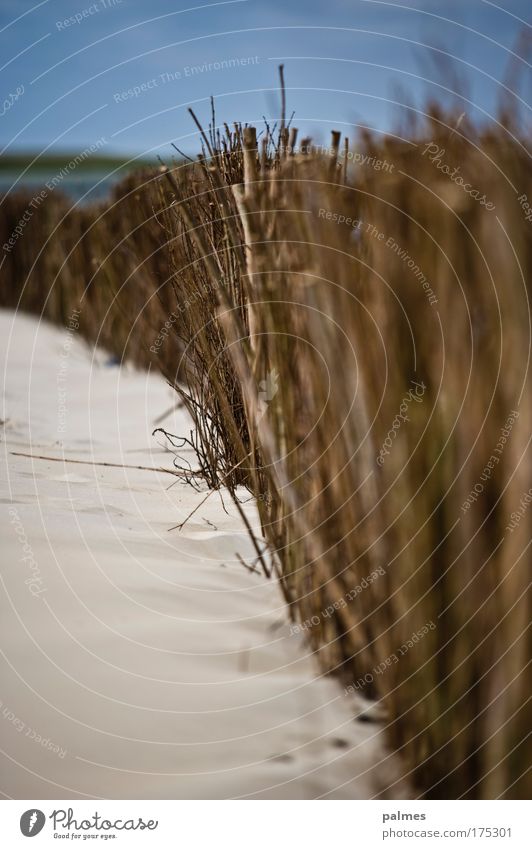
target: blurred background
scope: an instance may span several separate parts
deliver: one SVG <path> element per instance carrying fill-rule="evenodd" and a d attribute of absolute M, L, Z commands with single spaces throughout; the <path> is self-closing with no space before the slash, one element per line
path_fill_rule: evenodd
<path fill-rule="evenodd" d="M 186 109 L 191 106 L 204 121 L 210 116 L 209 95 L 215 95 L 218 121 L 261 123 L 263 115 L 272 123 L 280 116 L 277 65 L 285 63 L 288 114 L 295 110 L 300 133 L 326 142 L 332 127 L 348 133 L 354 125 L 385 131 L 417 113 L 430 98 L 448 106 L 450 100 L 474 122 L 490 122 L 501 98 L 514 88 L 517 103 L 526 96 L 520 89 L 530 81 L 524 43 L 530 30 L 529 0 L 404 0 L 329 0 L 224 0 L 217 2 L 118 0 L 43 0 L 39 3 L 3 0 L 0 10 L 3 106 L 0 127 L 1 188 L 4 192 L 21 183 L 37 183 L 82 151 L 89 160 L 62 184 L 76 196 L 100 179 L 102 170 L 110 183 L 117 167 L 123 173 L 124 161 L 143 162 L 172 156 L 172 141 L 188 154 L 198 150 L 197 131 Z"/>

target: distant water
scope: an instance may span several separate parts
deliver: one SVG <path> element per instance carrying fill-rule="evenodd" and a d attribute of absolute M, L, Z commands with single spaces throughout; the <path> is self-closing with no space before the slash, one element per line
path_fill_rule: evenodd
<path fill-rule="evenodd" d="M 83 203 L 88 203 L 105 199 L 109 195 L 111 188 L 125 176 L 127 172 L 122 170 L 110 175 L 107 171 L 97 170 L 90 170 L 78 174 L 74 172 L 65 176 L 61 182 L 52 191 L 60 191 L 74 201 L 79 201 L 83 198 Z M 7 193 L 15 192 L 22 189 L 38 194 L 46 186 L 46 182 L 56 176 L 56 172 L 32 172 L 25 175 L 17 181 L 19 172 L 0 171 L 0 193 L 3 197 Z"/>

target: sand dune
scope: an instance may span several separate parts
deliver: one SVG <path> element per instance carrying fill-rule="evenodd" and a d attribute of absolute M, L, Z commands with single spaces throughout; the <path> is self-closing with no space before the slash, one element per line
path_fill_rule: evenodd
<path fill-rule="evenodd" d="M 160 377 L 111 364 L 104 352 L 89 350 L 79 339 L 32 318 L 3 311 L 0 315 L 0 340 L 3 362 L 2 540 L 2 688 L 0 723 L 4 794 L 14 798 L 315 798 L 369 798 L 385 791 L 398 774 L 397 761 L 384 749 L 381 726 L 354 718 L 366 705 L 346 698 L 335 680 L 321 677 L 301 635 L 291 635 L 284 602 L 276 584 L 246 570 L 237 560 L 236 553 L 251 563 L 254 552 L 234 508 L 214 493 L 180 531 L 168 531 L 186 517 L 205 495 L 165 473 L 30 459 L 11 452 L 172 469 L 172 454 L 151 434 L 157 417 L 171 406 L 176 397 Z M 191 428 L 183 413 L 176 412 L 163 422 L 172 433 L 186 433 Z M 395 784 L 391 797 L 405 796 L 405 788 Z M 252 503 L 245 508 L 256 522 Z"/>

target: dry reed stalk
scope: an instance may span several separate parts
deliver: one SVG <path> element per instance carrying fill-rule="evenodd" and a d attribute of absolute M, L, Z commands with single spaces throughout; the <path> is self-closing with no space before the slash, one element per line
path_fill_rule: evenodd
<path fill-rule="evenodd" d="M 439 146 L 495 200 L 502 226 L 411 145 L 364 138 L 368 158 L 393 159 L 395 173 L 343 170 L 341 186 L 329 158 L 316 155 L 285 158 L 282 137 L 276 148 L 282 156 L 253 155 L 254 132 L 243 134 L 244 170 L 239 184 L 232 187 L 245 239 L 247 273 L 233 277 L 216 306 L 222 347 L 227 346 L 240 387 L 252 459 L 247 481 L 257 496 L 264 534 L 276 551 L 282 586 L 300 621 L 316 622 L 306 630 L 326 669 L 340 674 L 346 687 L 383 698 L 391 720 L 390 735 L 423 792 L 430 797 L 524 795 L 527 634 L 528 613 L 524 564 L 528 542 L 524 523 L 510 535 L 503 527 L 526 487 L 524 457 L 531 431 L 531 391 L 527 367 L 530 264 L 525 222 L 507 182 L 496 168 L 518 171 L 520 190 L 530 194 L 531 170 L 524 153 L 511 140 L 498 138 L 496 152 L 489 138 L 448 137 L 441 119 L 436 114 L 423 142 Z M 519 405 L 512 436 L 486 486 L 483 500 L 461 511 L 499 441 L 501 427 Z M 376 460 L 408 392 L 408 415 L 382 464 Z M 275 369 L 279 387 L 265 410 L 260 385 Z M 235 220 L 230 195 L 216 187 L 217 202 Z M 338 217 L 364 221 L 364 230 L 343 229 Z M 421 283 L 423 270 L 433 286 L 432 301 Z M 393 659 L 417 631 L 415 639 L 397 664 Z M 378 575 L 361 593 L 352 593 L 370 575 Z M 336 214 L 335 222 L 320 216 L 320 208 Z M 463 361 L 475 363 L 474 381 Z M 242 315 L 247 316 L 248 337 L 242 330 Z M 227 306 L 231 290 L 239 298 Z M 339 136 L 332 145 L 338 156 Z"/>

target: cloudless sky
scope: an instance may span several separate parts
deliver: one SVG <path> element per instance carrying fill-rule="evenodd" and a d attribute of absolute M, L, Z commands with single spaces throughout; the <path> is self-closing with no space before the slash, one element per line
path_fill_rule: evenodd
<path fill-rule="evenodd" d="M 189 152 L 197 149 L 197 132 L 186 110 L 190 104 L 206 122 L 210 116 L 209 95 L 215 94 L 218 120 L 260 123 L 263 115 L 275 120 L 280 110 L 277 66 L 284 61 L 289 113 L 296 110 L 296 126 L 319 140 L 328 139 L 331 128 L 345 129 L 356 123 L 384 130 L 396 124 L 399 108 L 394 101 L 422 108 L 427 96 L 442 98 L 454 79 L 440 72 L 433 59 L 450 54 L 455 75 L 465 84 L 460 108 L 475 120 L 490 120 L 505 84 L 515 88 L 515 78 L 507 76 L 511 61 L 520 69 L 518 93 L 524 115 L 529 114 L 531 72 L 518 36 L 525 32 L 532 36 L 532 0 L 409 0 L 382 2 L 371 0 L 227 0 L 213 3 L 202 0 L 59 0 L 0 0 L 2 101 L 23 85 L 24 92 L 0 118 L 0 150 L 81 150 L 103 136 L 106 152 L 168 155 L 172 140 Z M 209 63 L 254 57 L 254 63 L 209 71 Z M 116 102 L 124 91 L 151 82 L 151 87 L 137 96 Z M 86 16 L 67 27 L 64 19 L 86 11 Z M 208 66 L 201 72 L 186 71 L 193 67 Z"/>

